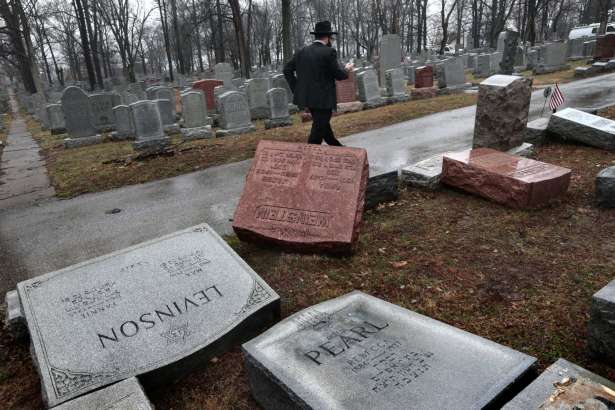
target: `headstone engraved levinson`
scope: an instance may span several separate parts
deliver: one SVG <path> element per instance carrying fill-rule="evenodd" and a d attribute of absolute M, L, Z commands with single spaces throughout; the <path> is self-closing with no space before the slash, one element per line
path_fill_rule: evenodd
<path fill-rule="evenodd" d="M 107 131 L 113 128 L 114 123 L 113 108 L 114 107 L 112 94 L 104 94 L 93 94 L 89 96 L 92 115 L 92 124 L 101 131 Z"/>
<path fill-rule="evenodd" d="M 566 192 L 570 183 L 571 170 L 562 167 L 508 154 L 488 148 L 479 148 L 444 155 L 441 182 L 511 207 L 520 208 L 538 207 L 546 204 L 552 199 L 563 196 Z"/>
<path fill-rule="evenodd" d="M 181 93 L 183 123 L 183 127 L 181 130 L 184 139 L 200 139 L 213 137 L 210 124 L 208 126 L 208 120 L 205 99 L 203 93 L 194 91 Z"/>
<path fill-rule="evenodd" d="M 170 141 L 169 137 L 165 136 L 161 118 L 157 102 L 150 100 L 142 100 L 130 105 L 132 123 L 135 129 L 136 136 L 136 140 L 133 144 L 133 148 L 137 151 L 146 154 L 150 153 L 153 154 L 164 151 Z"/>
<path fill-rule="evenodd" d="M 53 410 L 154 410 L 154 408 L 146 396 L 136 377 L 132 377 L 102 389 L 77 398 L 53 408 Z"/>
<path fill-rule="evenodd" d="M 558 135 L 564 139 L 568 139 L 606 150 L 615 150 L 615 121 L 571 108 L 566 108 L 555 113 L 551 116 L 549 121 L 548 130 Z"/>
<path fill-rule="evenodd" d="M 358 238 L 363 211 L 368 175 L 367 153 L 364 149 L 332 147 L 270 141 L 261 141 L 257 148 L 254 162 L 247 177 L 247 181 L 234 217 L 233 228 L 240 239 L 249 241 L 273 243 L 297 250 L 343 252 L 351 251 Z"/>
<path fill-rule="evenodd" d="M 243 345 L 244 358 L 252 393 L 258 403 L 266 409 L 411 409 L 483 409 L 497 401 L 506 389 L 516 387 L 520 378 L 528 372 L 536 360 L 527 355 L 363 293 L 356 291 L 351 293 L 310 307 L 287 318 L 256 338 Z"/>
<path fill-rule="evenodd" d="M 473 144 L 475 148 L 480 147 L 493 148 L 505 151 L 521 144 L 524 139 L 529 111 L 532 80 L 516 76 L 494 75 L 480 83 L 475 121 Z"/>
<path fill-rule="evenodd" d="M 203 224 L 70 267 L 19 283 L 18 290 L 31 336 L 36 365 L 42 381 L 42 391 L 46 404 L 53 406 L 117 381 L 137 375 L 146 386 L 165 385 L 191 371 L 203 366 L 213 357 L 254 336 L 259 328 L 276 320 L 279 315 L 279 296 L 208 226 Z"/>
<path fill-rule="evenodd" d="M 255 130 L 255 126 L 251 123 L 250 109 L 244 93 L 234 91 L 230 91 L 223 94 L 219 97 L 219 104 L 221 113 L 220 122 L 221 129 L 216 132 L 216 136 L 222 136 L 246 133 Z"/>
<path fill-rule="evenodd" d="M 615 406 L 615 383 L 595 374 L 568 361 L 560 358 L 554 364 L 550 366 L 535 380 L 504 406 L 502 410 L 563 410 L 602 409 L 607 410 Z M 571 397 L 567 392 L 576 393 Z M 596 400 L 597 396 L 604 400 Z"/>
<path fill-rule="evenodd" d="M 134 125 L 133 125 L 131 116 L 130 109 L 127 105 L 119 105 L 113 108 L 113 113 L 115 121 L 115 131 L 112 132 L 111 137 L 116 140 L 120 140 L 131 139 L 135 137 Z"/>
<path fill-rule="evenodd" d="M 615 365 L 615 279 L 593 295 L 590 313 L 590 318 L 588 326 L 588 347 L 591 355 L 603 362 Z"/>
<path fill-rule="evenodd" d="M 288 101 L 285 89 L 281 88 L 273 88 L 266 92 L 270 113 L 269 114 L 269 118 L 265 120 L 265 128 L 267 129 L 292 125 L 292 121 L 289 115 Z"/>
<path fill-rule="evenodd" d="M 63 93 L 61 99 L 62 110 L 64 113 L 66 127 L 69 137 L 64 140 L 64 144 L 66 148 L 70 148 L 100 143 L 102 139 L 101 135 L 98 135 L 96 129 L 92 123 L 92 118 L 90 100 L 86 93 L 81 88 L 74 86 L 68 86 Z"/>

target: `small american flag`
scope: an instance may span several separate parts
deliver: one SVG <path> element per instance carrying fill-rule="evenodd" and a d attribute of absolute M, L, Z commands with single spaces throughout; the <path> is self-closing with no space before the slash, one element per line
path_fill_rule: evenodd
<path fill-rule="evenodd" d="M 550 109 L 554 111 L 560 106 L 564 103 L 564 97 L 560 89 L 559 88 L 558 83 L 556 83 L 550 98 L 549 105 Z"/>

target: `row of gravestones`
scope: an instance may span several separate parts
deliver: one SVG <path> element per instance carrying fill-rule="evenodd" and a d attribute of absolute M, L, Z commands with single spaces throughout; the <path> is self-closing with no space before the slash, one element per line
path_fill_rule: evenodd
<path fill-rule="evenodd" d="M 10 321 L 26 323 L 46 404 L 66 409 L 128 406 L 127 400 L 138 400 L 147 407 L 147 400 L 134 376 L 149 389 L 164 386 L 242 342 L 245 364 L 254 398 L 266 409 L 292 408 L 337 409 L 409 408 L 463 409 L 499 407 L 528 384 L 537 360 L 527 355 L 358 291 L 312 306 L 281 321 L 257 337 L 260 330 L 279 320 L 280 299 L 274 290 L 255 272 L 207 225 L 199 225 L 143 244 L 19 283 L 16 291 L 8 295 Z M 272 244 L 291 250 L 340 253 L 353 252 L 359 233 L 368 176 L 367 152 L 362 149 L 261 141 L 233 220 L 233 228 L 241 240 Z M 479 96 L 475 145 L 503 148 L 516 143 L 530 97 L 528 80 L 498 76 L 486 82 Z M 465 154 L 472 162 L 458 156 L 446 156 L 443 167 L 472 167 L 472 171 L 501 177 L 484 179 L 486 186 L 522 192 L 525 184 L 536 187 L 567 179 L 556 167 L 479 148 Z M 615 397 L 611 397 L 613 384 L 565 361 L 559 361 L 507 404 L 506 409 L 535 409 L 547 403 L 555 389 L 550 385 L 568 376 L 592 388 L 591 395 L 576 395 L 577 404 L 600 397 L 615 404 Z M 592 335 L 613 354 L 615 343 L 611 318 L 615 303 L 615 281 L 596 296 L 599 325 Z M 486 125 L 497 124 L 505 114 L 514 118 L 499 126 L 491 140 L 487 140 Z M 517 101 L 505 112 L 499 105 L 480 103 L 510 97 Z M 501 184 L 504 173 L 511 185 Z M 452 185 L 460 174 L 450 174 Z"/>

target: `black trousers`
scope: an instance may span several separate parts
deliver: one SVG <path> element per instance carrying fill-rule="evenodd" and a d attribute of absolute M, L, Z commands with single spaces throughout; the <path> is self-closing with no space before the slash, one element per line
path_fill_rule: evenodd
<path fill-rule="evenodd" d="M 332 109 L 309 109 L 312 117 L 312 126 L 308 142 L 308 144 L 315 144 L 320 145 L 323 140 L 329 145 L 336 146 L 343 146 L 335 137 L 330 124 L 330 120 L 332 115 Z"/>

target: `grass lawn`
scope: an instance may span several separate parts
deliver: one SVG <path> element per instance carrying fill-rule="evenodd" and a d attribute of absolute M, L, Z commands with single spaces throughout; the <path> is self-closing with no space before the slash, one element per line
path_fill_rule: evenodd
<path fill-rule="evenodd" d="M 172 155 L 154 157 L 141 161 L 126 161 L 134 153 L 130 142 L 108 142 L 101 144 L 67 150 L 63 148 L 62 141 L 65 135 L 51 135 L 49 131 L 41 131 L 39 123 L 30 118 L 28 122 L 29 130 L 42 147 L 49 174 L 57 196 L 65 198 L 72 197 L 88 192 L 95 192 L 132 184 L 142 183 L 186 173 L 213 166 L 242 160 L 253 157 L 258 141 L 268 139 L 284 141 L 305 142 L 312 123 L 300 123 L 299 115 L 293 115 L 294 125 L 289 127 L 265 130 L 262 120 L 257 122 L 257 131 L 239 136 L 181 143 L 180 137 L 174 137 Z M 332 125 L 338 137 L 372 129 L 443 111 L 476 104 L 476 95 L 464 94 L 454 94 L 426 100 L 411 101 L 359 112 L 342 115 L 333 118 Z"/>
<path fill-rule="evenodd" d="M 586 329 L 591 295 L 615 277 L 615 210 L 596 209 L 593 197 L 594 177 L 600 169 L 615 164 L 615 154 L 588 147 L 554 143 L 538 148 L 538 159 L 571 168 L 574 174 L 567 197 L 544 209 L 531 211 L 513 210 L 455 190 L 445 189 L 435 192 L 413 189 L 403 191 L 399 200 L 366 213 L 358 250 L 352 257 L 340 258 L 279 253 L 239 242 L 233 237 L 226 238 L 237 251 L 281 296 L 283 316 L 330 298 L 358 289 L 537 357 L 542 368 L 563 357 L 615 381 L 615 370 L 590 359 L 585 353 Z M 207 369 L 193 374 L 185 380 L 150 396 L 158 409 L 251 409 L 257 406 L 251 398 L 239 348 L 234 349 L 214 360 Z M 5 331 L 0 330 L 0 401 L 6 409 L 36 409 L 41 407 L 39 382 L 28 352 L 28 344 L 14 341 Z"/>

